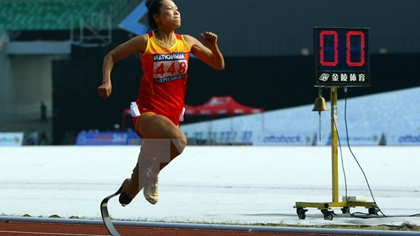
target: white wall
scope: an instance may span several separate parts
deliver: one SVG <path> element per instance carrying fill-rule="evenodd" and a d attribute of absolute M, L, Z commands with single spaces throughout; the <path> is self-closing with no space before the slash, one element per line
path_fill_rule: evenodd
<path fill-rule="evenodd" d="M 10 62 L 9 57 L 6 55 L 5 48 L 6 39 L 4 35 L 4 38 L 0 33 L 0 125 L 4 123 L 7 119 L 7 117 L 10 112 L 10 106 L 11 100 L 10 102 L 11 97 L 9 96 L 8 95 L 8 90 L 11 79 L 10 70 Z"/>
<path fill-rule="evenodd" d="M 67 56 L 51 55 L 7 55 L 4 49 L 0 50 L 0 126 L 9 123 L 40 119 L 41 111 L 40 106 L 43 101 L 47 108 L 47 117 L 52 117 L 52 61 L 61 59 Z"/>
<path fill-rule="evenodd" d="M 40 107 L 42 100 L 47 107 L 48 116 L 51 116 L 52 98 L 52 69 L 51 58 L 47 56 L 12 56 L 10 60 L 12 65 L 12 74 L 13 80 L 9 88 L 9 96 L 13 98 L 13 104 L 15 105 L 12 109 L 12 114 L 18 120 L 36 119 L 40 117 Z"/>
<path fill-rule="evenodd" d="M 362 144 L 361 138 L 365 140 L 365 145 L 379 144 L 382 133 L 390 141 L 406 137 L 408 134 L 408 138 L 413 140 L 399 144 L 406 145 L 419 145 L 420 141 L 420 87 L 359 97 L 348 99 L 347 104 L 347 120 L 349 137 L 353 139 L 352 145 Z M 252 132 L 254 133 L 264 131 L 287 135 L 304 135 L 310 137 L 318 133 L 319 125 L 319 120 L 318 113 L 312 111 L 313 103 L 303 106 L 267 112 L 263 115 L 248 115 L 236 117 L 232 119 L 229 118 L 180 126 L 189 138 L 195 138 L 196 133 L 202 133 L 206 140 L 208 131 L 215 132 L 229 132 L 233 131 L 239 134 L 243 132 Z M 323 142 L 318 144 L 325 145 L 329 145 L 328 141 L 331 131 L 331 116 L 330 111 L 322 113 L 321 133 Z M 345 120 L 345 103 L 343 97 L 339 97 L 338 106 L 338 129 L 341 141 L 346 137 Z M 324 96 L 330 109 L 330 105 L 328 92 L 324 91 Z M 393 141 L 392 145 L 399 145 L 397 141 Z M 362 89 L 360 88 L 350 88 L 349 93 L 351 94 L 352 89 Z"/>

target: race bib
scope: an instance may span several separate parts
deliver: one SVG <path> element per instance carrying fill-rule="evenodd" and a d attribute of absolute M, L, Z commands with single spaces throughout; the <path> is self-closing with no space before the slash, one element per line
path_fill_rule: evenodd
<path fill-rule="evenodd" d="M 154 62 L 154 79 L 156 83 L 164 83 L 173 81 L 185 78 L 187 71 L 188 67 L 188 63 L 185 57 L 185 53 L 173 53 L 169 54 L 155 54 L 153 58 Z"/>

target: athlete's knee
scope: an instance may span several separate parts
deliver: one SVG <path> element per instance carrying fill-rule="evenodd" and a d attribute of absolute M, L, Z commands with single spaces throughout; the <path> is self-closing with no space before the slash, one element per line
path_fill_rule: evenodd
<path fill-rule="evenodd" d="M 180 130 L 179 129 L 179 133 L 178 131 L 173 139 L 172 137 L 172 142 L 176 149 L 177 153 L 177 155 L 180 155 L 184 150 L 187 144 L 187 139 L 184 133 Z"/>
<path fill-rule="evenodd" d="M 158 139 L 144 139 L 140 149 L 139 159 L 141 159 L 153 162 L 159 154 L 161 150 L 163 144 L 165 143 L 164 140 Z"/>

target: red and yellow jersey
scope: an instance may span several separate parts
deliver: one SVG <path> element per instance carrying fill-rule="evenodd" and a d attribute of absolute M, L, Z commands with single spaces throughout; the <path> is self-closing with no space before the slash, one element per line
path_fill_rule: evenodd
<path fill-rule="evenodd" d="M 183 36 L 176 34 L 176 42 L 169 48 L 163 47 L 156 39 L 154 32 L 148 33 L 147 47 L 144 53 L 140 55 L 142 64 L 143 76 L 141 80 L 141 86 L 139 92 L 139 96 L 136 103 L 139 105 L 140 113 L 150 111 L 160 115 L 171 116 L 179 116 L 183 109 L 186 90 L 188 64 L 191 50 L 187 44 Z"/>

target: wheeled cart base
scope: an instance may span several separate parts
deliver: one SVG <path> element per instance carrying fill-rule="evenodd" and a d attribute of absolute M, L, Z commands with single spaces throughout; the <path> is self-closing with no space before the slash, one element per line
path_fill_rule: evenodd
<path fill-rule="evenodd" d="M 331 208 L 336 208 L 341 207 L 342 214 L 350 214 L 350 207 L 358 207 L 356 206 L 364 207 L 368 209 L 368 213 L 373 215 L 377 215 L 379 210 L 377 206 L 374 202 L 325 202 L 321 203 L 303 202 L 296 202 L 295 208 L 299 219 L 305 219 L 306 217 L 307 208 L 316 208 L 320 210 L 324 216 L 324 220 L 333 220 L 335 213 Z"/>

